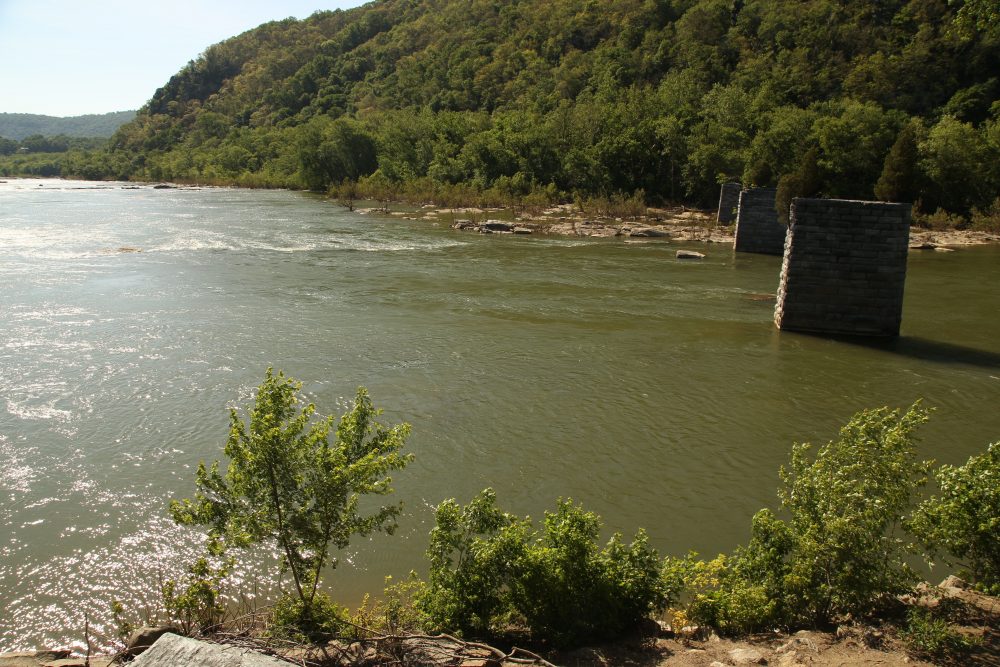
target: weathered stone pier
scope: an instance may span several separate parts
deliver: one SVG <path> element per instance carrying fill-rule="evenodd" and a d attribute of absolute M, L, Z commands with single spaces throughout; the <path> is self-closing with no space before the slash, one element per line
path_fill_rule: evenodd
<path fill-rule="evenodd" d="M 734 182 L 725 183 L 721 186 L 717 217 L 717 223 L 720 225 L 728 225 L 733 223 L 736 219 L 740 193 L 742 189 L 742 184 Z"/>
<path fill-rule="evenodd" d="M 739 195 L 734 247 L 736 252 L 742 252 L 781 255 L 785 245 L 786 226 L 779 222 L 776 207 L 776 190 L 772 188 L 754 188 L 741 191 Z"/>
<path fill-rule="evenodd" d="M 778 329 L 839 335 L 895 336 L 899 334 L 902 312 L 911 210 L 911 204 L 825 199 L 800 199 L 793 200 L 775 311 L 775 322 Z"/>

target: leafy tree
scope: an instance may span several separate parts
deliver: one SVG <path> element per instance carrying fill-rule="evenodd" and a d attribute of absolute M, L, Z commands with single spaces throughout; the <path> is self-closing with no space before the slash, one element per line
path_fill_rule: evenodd
<path fill-rule="evenodd" d="M 359 389 L 352 409 L 340 418 L 334 444 L 328 441 L 334 418 L 313 419 L 315 408 L 311 403 L 302 407 L 298 394 L 302 384 L 268 369 L 246 424 L 234 408 L 230 413 L 230 434 L 224 450 L 229 463 L 222 473 L 217 460 L 209 469 L 201 462 L 196 475 L 197 490 L 194 499 L 171 502 L 171 513 L 178 523 L 208 526 L 211 543 L 219 548 L 240 547 L 273 539 L 281 552 L 283 566 L 291 573 L 298 627 L 310 633 L 325 620 L 315 610 L 328 605 L 324 597 L 317 595 L 322 569 L 338 564 L 329 554 L 330 548 L 344 549 L 354 535 L 366 536 L 377 530 L 392 533 L 401 505 L 385 505 L 366 515 L 359 504 L 363 496 L 391 493 L 389 472 L 404 467 L 411 457 L 398 453 L 410 429 L 406 423 L 388 429 L 374 420 L 380 412 L 374 409 L 365 389 Z"/>
<path fill-rule="evenodd" d="M 989 172 L 991 157 L 988 146 L 982 139 L 981 135 L 971 124 L 962 122 L 950 116 L 943 116 L 929 131 L 926 139 L 919 144 L 921 167 L 930 182 L 925 200 L 927 211 L 940 207 L 955 213 L 966 214 L 975 206 L 984 207 L 991 202 L 993 193 L 989 192 L 988 183 L 983 177 Z"/>
<path fill-rule="evenodd" d="M 885 156 L 891 147 L 901 124 L 899 112 L 887 112 L 877 104 L 848 101 L 832 113 L 820 117 L 813 126 L 813 133 L 820 148 L 819 162 L 824 174 L 825 186 L 832 196 L 844 198 L 870 199 L 873 193 L 873 188 L 882 168 Z"/>
<path fill-rule="evenodd" d="M 819 148 L 813 147 L 806 152 L 801 161 L 797 170 L 778 179 L 776 195 L 776 207 L 779 219 L 783 224 L 788 224 L 789 220 L 790 207 L 793 199 L 799 197 L 814 197 L 819 195 L 823 186 L 823 182 L 818 162 Z"/>
<path fill-rule="evenodd" d="M 899 533 L 914 491 L 923 484 L 930 462 L 917 461 L 914 449 L 914 430 L 927 419 L 927 412 L 916 403 L 905 412 L 884 408 L 859 412 L 841 429 L 839 438 L 820 448 L 811 459 L 808 444 L 793 446 L 790 468 L 781 468 L 783 487 L 778 491 L 787 521 L 764 508 L 753 517 L 750 541 L 728 558 L 723 557 L 707 564 L 692 558 L 670 565 L 695 584 L 693 600 L 688 612 L 693 619 L 736 633 L 778 626 L 795 627 L 825 625 L 840 617 L 868 615 L 882 603 L 907 590 L 918 579 L 906 562 L 907 545 Z"/>
<path fill-rule="evenodd" d="M 915 202 L 920 193 L 920 178 L 918 144 L 918 122 L 910 122 L 903 127 L 886 157 L 881 176 L 875 185 L 874 193 L 879 200 L 895 202 Z"/>
<path fill-rule="evenodd" d="M 778 176 L 794 172 L 798 167 L 807 148 L 812 126 L 817 116 L 816 112 L 792 106 L 784 106 L 771 110 L 766 116 L 759 131 L 754 135 L 748 150 L 746 166 L 743 178 L 744 183 L 760 186 L 774 186 Z"/>
<path fill-rule="evenodd" d="M 909 527 L 933 554 L 944 552 L 946 563 L 963 565 L 978 585 L 995 594 L 1000 592 L 1000 442 L 990 445 L 984 454 L 972 457 L 962 466 L 943 465 L 935 473 L 940 492 L 922 503 L 918 508 Z"/>
<path fill-rule="evenodd" d="M 991 0 L 964 0 L 955 17 L 954 28 L 964 39 L 971 39 L 978 31 L 996 37 L 1000 37 L 1000 8 Z M 956 0 L 949 0 L 949 4 L 953 4 Z"/>
<path fill-rule="evenodd" d="M 787 513 L 793 541 L 786 560 L 784 605 L 790 618 L 808 622 L 824 623 L 841 614 L 865 614 L 886 597 L 903 592 L 915 579 L 905 560 L 904 542 L 897 533 L 915 490 L 924 483 L 930 462 L 916 460 L 914 430 L 928 419 L 928 412 L 915 403 L 904 413 L 884 408 L 859 412 L 842 428 L 838 439 L 820 448 L 813 459 L 809 459 L 809 444 L 793 446 L 790 468 L 780 471 L 784 487 L 778 494 Z"/>
<path fill-rule="evenodd" d="M 310 190 L 325 191 L 331 183 L 339 183 L 344 179 L 356 180 L 375 171 L 377 167 L 375 142 L 358 123 L 344 119 L 334 121 L 316 120 L 303 127 L 298 144 L 298 153 L 303 181 Z"/>

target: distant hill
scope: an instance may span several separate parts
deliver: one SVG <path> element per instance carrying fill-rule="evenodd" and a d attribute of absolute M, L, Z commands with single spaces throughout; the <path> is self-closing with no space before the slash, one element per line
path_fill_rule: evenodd
<path fill-rule="evenodd" d="M 721 181 L 784 187 L 783 193 L 865 199 L 919 201 L 924 212 L 941 209 L 963 215 L 993 206 L 1000 191 L 1000 26 L 994 16 L 997 0 L 621 0 L 375 0 L 357 8 L 268 23 L 212 46 L 167 81 L 136 116 L 114 134 L 107 153 L 66 164 L 67 173 L 104 177 L 326 189 L 357 184 L 363 195 L 378 199 L 404 195 L 414 201 L 467 201 L 466 192 L 487 193 L 486 200 L 583 201 L 592 196 L 715 205 Z"/>
<path fill-rule="evenodd" d="M 36 135 L 52 136 L 63 135 L 70 137 L 110 137 L 122 125 L 134 119 L 137 111 L 132 110 L 98 114 L 92 114 L 69 117 L 56 117 L 43 115 L 20 113 L 0 113 L 0 137 L 19 141 L 29 136 Z"/>

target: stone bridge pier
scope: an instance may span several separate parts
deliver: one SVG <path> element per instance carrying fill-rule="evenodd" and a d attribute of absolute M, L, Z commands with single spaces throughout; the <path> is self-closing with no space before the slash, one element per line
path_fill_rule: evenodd
<path fill-rule="evenodd" d="M 844 200 L 798 198 L 792 204 L 775 311 L 775 324 L 782 330 L 839 335 L 896 336 L 900 330 L 906 270 L 911 209 L 910 204 Z"/>
<path fill-rule="evenodd" d="M 717 217 L 717 224 L 722 225 L 727 225 L 731 224 L 736 220 L 737 210 L 739 203 L 739 198 L 742 187 L 740 183 L 733 182 L 725 183 L 721 186 L 719 203 Z"/>
<path fill-rule="evenodd" d="M 738 202 L 734 247 L 736 252 L 742 252 L 781 255 L 783 251 L 787 229 L 778 219 L 776 207 L 776 190 L 772 188 L 754 188 L 740 191 Z"/>

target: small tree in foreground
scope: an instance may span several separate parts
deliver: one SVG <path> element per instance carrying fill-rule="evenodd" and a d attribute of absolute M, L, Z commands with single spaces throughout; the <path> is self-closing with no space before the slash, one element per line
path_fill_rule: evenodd
<path fill-rule="evenodd" d="M 945 559 L 949 564 L 962 566 L 979 587 L 992 594 L 1000 593 L 1000 442 L 991 444 L 983 455 L 970 457 L 965 465 L 959 467 L 943 465 L 934 473 L 940 488 L 940 493 L 923 502 L 918 508 L 910 527 L 932 553 L 945 552 Z"/>
<path fill-rule="evenodd" d="M 904 515 L 910 508 L 912 493 L 925 482 L 931 462 L 916 460 L 914 430 L 928 419 L 928 412 L 915 404 L 904 413 L 886 408 L 859 412 L 841 429 L 839 438 L 818 450 L 815 460 L 808 460 L 809 445 L 794 446 L 790 469 L 780 471 L 784 487 L 779 493 L 783 506 L 791 515 L 790 527 L 794 538 L 784 584 L 790 613 L 803 621 L 826 622 L 841 614 L 863 614 L 872 611 L 881 598 L 901 593 L 917 579 L 905 561 L 906 545 L 899 533 Z"/>
<path fill-rule="evenodd" d="M 246 424 L 233 408 L 230 433 L 224 450 L 229 462 L 223 474 L 217 460 L 209 469 L 201 462 L 197 472 L 195 498 L 171 502 L 171 513 L 178 523 L 209 526 L 210 543 L 220 549 L 230 546 L 242 547 L 274 539 L 294 585 L 293 595 L 280 600 L 281 620 L 308 634 L 329 631 L 330 600 L 318 592 L 322 569 L 338 564 L 329 554 L 330 548 L 345 549 L 353 535 L 365 536 L 377 531 L 393 532 L 401 505 L 384 505 L 365 515 L 359 505 L 363 495 L 385 495 L 391 492 L 389 472 L 404 467 L 411 457 L 398 453 L 410 429 L 407 423 L 387 428 L 374 421 L 380 411 L 374 409 L 365 389 L 359 387 L 353 408 L 341 417 L 333 444 L 328 441 L 334 418 L 312 419 L 316 409 L 311 403 L 303 406 L 298 394 L 302 384 L 268 369 Z"/>
<path fill-rule="evenodd" d="M 838 618 L 870 614 L 884 601 L 905 591 L 917 578 L 906 562 L 907 545 L 899 532 L 914 491 L 924 483 L 930 462 L 917 461 L 914 430 L 927 419 L 927 411 L 914 404 L 904 413 L 886 408 L 859 412 L 841 429 L 839 438 L 818 449 L 814 458 L 809 455 L 810 445 L 794 445 L 790 468 L 781 470 L 782 487 L 779 494 L 787 521 L 764 508 L 754 516 L 749 544 L 736 550 L 731 557 L 704 563 L 691 558 L 666 565 L 683 573 L 694 595 L 686 616 L 736 634 L 779 626 L 794 627 L 825 625 Z"/>

